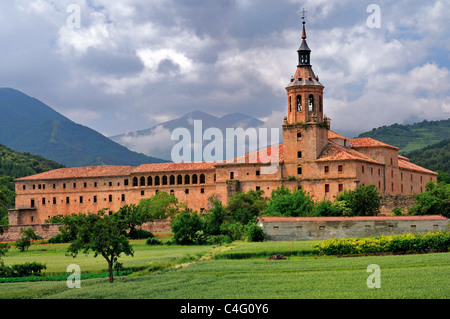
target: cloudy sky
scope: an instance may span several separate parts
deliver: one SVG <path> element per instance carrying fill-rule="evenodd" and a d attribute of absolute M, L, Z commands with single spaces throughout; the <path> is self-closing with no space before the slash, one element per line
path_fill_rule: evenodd
<path fill-rule="evenodd" d="M 76 122 L 90 127 L 108 136 L 151 127 L 161 122 L 179 117 L 194 110 L 201 110 L 217 116 L 235 112 L 246 113 L 279 127 L 286 112 L 285 88 L 295 71 L 301 32 L 300 9 L 307 9 L 308 43 L 312 51 L 311 63 L 325 88 L 324 107 L 326 115 L 332 118 L 332 129 L 350 137 L 378 126 L 450 118 L 450 29 L 448 23 L 450 4 L 449 0 L 370 0 L 149 0 L 9 0 L 0 2 L 0 87 L 12 87 L 39 99 Z M 367 10 L 370 3 L 380 7 L 380 28 L 370 28 L 367 22 L 374 12 Z"/>

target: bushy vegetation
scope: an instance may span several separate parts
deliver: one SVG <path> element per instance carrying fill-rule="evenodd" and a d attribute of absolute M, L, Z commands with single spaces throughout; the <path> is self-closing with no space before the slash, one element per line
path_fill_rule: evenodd
<path fill-rule="evenodd" d="M 0 278 L 17 278 L 30 277 L 35 276 L 33 277 L 38 277 L 42 275 L 42 270 L 46 269 L 45 265 L 35 262 L 30 263 L 18 264 L 8 267 L 0 265 Z"/>
<path fill-rule="evenodd" d="M 315 246 L 318 250 L 320 254 L 327 255 L 347 255 L 366 254 L 389 253 L 397 254 L 402 253 L 442 252 L 447 252 L 450 247 L 450 232 L 432 232 L 423 234 L 406 234 L 400 235 L 382 236 L 370 238 L 353 238 L 333 239 L 327 240 Z"/>
<path fill-rule="evenodd" d="M 175 243 L 184 245 L 195 244 L 218 244 L 229 243 L 236 240 L 264 241 L 264 234 L 261 228 L 256 225 L 257 217 L 262 209 L 266 208 L 266 201 L 261 191 L 254 191 L 252 190 L 246 193 L 238 193 L 231 197 L 226 207 L 218 200 L 210 197 L 210 212 L 206 213 L 200 213 L 190 210 L 185 210 L 173 218 L 171 225 Z"/>
<path fill-rule="evenodd" d="M 407 211 L 411 215 L 441 215 L 446 217 L 450 217 L 450 184 L 438 183 L 434 183 L 433 181 L 429 181 L 425 187 L 425 192 L 416 195 L 415 204 Z"/>
<path fill-rule="evenodd" d="M 15 241 L 15 246 L 22 252 L 28 251 L 28 249 L 31 245 L 31 241 L 43 239 L 42 237 L 36 234 L 34 229 L 30 227 L 29 228 L 23 229 L 21 231 L 22 237 Z"/>

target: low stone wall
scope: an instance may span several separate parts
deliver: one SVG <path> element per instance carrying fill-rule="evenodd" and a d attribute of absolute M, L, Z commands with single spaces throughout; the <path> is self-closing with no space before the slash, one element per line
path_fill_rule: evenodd
<path fill-rule="evenodd" d="M 379 216 L 375 217 L 328 217 L 306 218 L 294 217 L 290 218 L 286 217 L 259 217 L 259 224 L 263 229 L 266 236 L 266 241 L 285 241 L 316 240 L 336 238 L 348 238 L 365 237 L 385 235 L 409 233 L 424 233 L 432 231 L 440 231 L 449 230 L 449 219 L 439 216 L 408 216 L 388 217 Z"/>
<path fill-rule="evenodd" d="M 380 213 L 383 215 L 387 214 L 391 214 L 393 209 L 397 207 L 402 207 L 407 208 L 412 207 L 415 201 L 415 195 L 383 195 L 381 202 Z"/>
<path fill-rule="evenodd" d="M 21 230 L 31 227 L 35 230 L 36 234 L 44 238 L 44 239 L 48 239 L 58 234 L 60 224 L 35 224 L 33 225 L 22 225 L 8 226 L 8 229 L 4 231 L 4 234 L 0 236 L 0 241 L 15 241 L 21 237 Z M 150 231 L 154 233 L 164 233 L 171 232 L 170 221 L 166 220 L 159 220 L 157 221 L 151 222 L 144 224 L 141 228 L 145 230 Z"/>

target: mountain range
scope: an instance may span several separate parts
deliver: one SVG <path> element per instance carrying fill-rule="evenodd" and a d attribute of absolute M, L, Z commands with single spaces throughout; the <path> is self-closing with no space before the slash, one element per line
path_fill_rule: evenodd
<path fill-rule="evenodd" d="M 179 118 L 159 124 L 148 129 L 126 133 L 109 137 L 114 141 L 134 151 L 155 156 L 166 159 L 171 159 L 171 153 L 172 149 L 180 140 L 171 140 L 171 135 L 174 130 L 178 128 L 187 129 L 191 136 L 191 142 L 194 143 L 194 121 L 201 121 L 201 125 L 202 135 L 208 128 L 216 128 L 220 130 L 224 138 L 224 151 L 225 147 L 226 128 L 241 128 L 245 130 L 249 128 L 258 128 L 263 126 L 264 122 L 245 114 L 239 113 L 228 114 L 221 117 L 217 117 L 201 111 L 193 111 Z M 234 156 L 244 155 L 238 153 L 236 146 Z M 211 142 L 207 140 L 202 141 L 204 146 Z M 246 141 L 246 147 L 248 147 L 248 141 Z M 192 153 L 191 160 L 194 160 Z"/>
<path fill-rule="evenodd" d="M 0 88 L 0 143 L 18 152 L 26 152 L 39 155 L 70 167 L 102 165 L 128 165 L 135 166 L 147 163 L 167 162 L 161 159 L 134 152 L 87 127 L 74 122 L 54 110 L 46 104 L 19 91 L 9 88 Z"/>

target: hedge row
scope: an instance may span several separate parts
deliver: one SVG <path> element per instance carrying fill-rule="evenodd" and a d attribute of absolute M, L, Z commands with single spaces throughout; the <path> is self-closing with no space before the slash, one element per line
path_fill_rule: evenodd
<path fill-rule="evenodd" d="M 331 239 L 314 246 L 320 253 L 324 255 L 349 255 L 366 254 L 389 253 L 397 254 L 406 253 L 437 252 L 445 252 L 449 251 L 450 245 L 450 232 L 446 231 L 442 232 L 433 232 L 422 234 L 409 234 L 385 236 L 381 236 L 370 238 Z"/>

